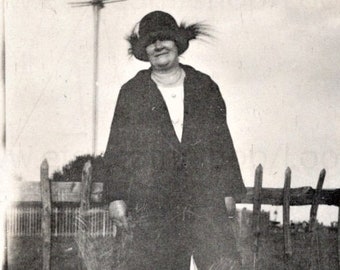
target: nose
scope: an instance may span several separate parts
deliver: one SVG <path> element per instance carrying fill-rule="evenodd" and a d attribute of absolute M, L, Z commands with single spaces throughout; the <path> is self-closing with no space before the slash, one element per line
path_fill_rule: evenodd
<path fill-rule="evenodd" d="M 162 41 L 158 40 L 156 40 L 154 44 L 156 49 L 162 48 L 163 46 Z"/>

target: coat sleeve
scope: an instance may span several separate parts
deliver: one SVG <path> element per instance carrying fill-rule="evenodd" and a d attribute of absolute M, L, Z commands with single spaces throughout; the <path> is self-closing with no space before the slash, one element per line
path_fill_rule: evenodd
<path fill-rule="evenodd" d="M 225 167 L 225 176 L 221 179 L 220 188 L 225 191 L 224 196 L 233 196 L 238 202 L 246 193 L 246 189 L 242 177 L 238 160 L 235 150 L 231 135 L 227 124 L 226 115 L 226 106 L 222 96 L 220 92 L 219 88 L 216 83 L 212 81 L 211 92 L 212 101 L 211 106 L 211 110 L 214 115 L 212 116 L 216 119 L 215 130 L 215 140 L 217 144 L 218 151 L 220 151 L 223 164 L 223 167 Z"/>
<path fill-rule="evenodd" d="M 131 151 L 132 141 L 134 140 L 133 136 L 134 132 L 133 131 L 132 110 L 131 98 L 128 94 L 128 91 L 123 87 L 120 92 L 117 101 L 114 115 L 111 126 L 109 138 L 104 156 L 104 160 L 106 175 L 106 179 L 104 183 L 104 195 L 106 202 L 110 202 L 114 200 L 127 200 L 130 174 L 129 167 L 130 167 L 129 160 L 129 151 Z"/>

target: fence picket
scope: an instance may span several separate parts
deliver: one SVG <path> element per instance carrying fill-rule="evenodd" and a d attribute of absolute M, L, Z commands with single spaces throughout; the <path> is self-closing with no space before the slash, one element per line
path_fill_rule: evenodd
<path fill-rule="evenodd" d="M 16 208 L 14 212 L 13 210 L 12 220 L 13 224 L 11 224 L 11 232 L 15 235 L 17 235 L 16 226 L 17 226 L 17 222 L 16 218 L 17 214 L 17 210 Z"/>
<path fill-rule="evenodd" d="M 317 218 L 317 212 L 322 189 L 326 173 L 325 169 L 323 169 L 320 173 L 315 193 L 313 199 L 311 208 L 310 213 L 310 217 L 309 232 L 311 235 L 311 243 L 310 247 L 311 251 L 311 269 L 317 269 L 319 270 L 321 266 L 320 257 L 320 247 L 318 231 L 318 226 L 316 216 Z"/>
<path fill-rule="evenodd" d="M 21 208 L 20 210 L 19 213 L 20 211 L 19 226 L 20 236 L 23 236 L 24 234 L 23 230 L 22 221 L 23 217 L 22 219 L 23 211 Z"/>
<path fill-rule="evenodd" d="M 253 266 L 254 270 L 260 269 L 259 268 L 259 253 L 260 231 L 260 224 L 261 202 L 261 191 L 262 187 L 263 169 L 261 164 L 256 168 L 255 175 L 254 191 L 253 212 L 253 224 L 252 222 L 254 237 L 254 243 L 253 262 Z"/>
<path fill-rule="evenodd" d="M 40 235 L 39 224 L 40 217 L 39 213 L 39 209 L 37 208 L 35 208 L 35 231 L 36 235 Z"/>
<path fill-rule="evenodd" d="M 50 270 L 51 248 L 51 184 L 48 178 L 48 164 L 46 158 L 41 165 L 41 185 L 42 207 L 42 224 L 43 246 L 43 270 Z"/>
<path fill-rule="evenodd" d="M 67 208 L 66 219 L 67 219 L 66 226 L 66 236 L 69 236 L 70 234 L 69 226 L 70 224 L 70 208 Z"/>
<path fill-rule="evenodd" d="M 35 236 L 35 208 L 32 208 L 31 215 L 32 213 L 31 222 L 32 222 L 31 227 L 32 232 L 31 235 L 34 236 Z"/>
<path fill-rule="evenodd" d="M 75 231 L 76 219 L 76 213 L 75 208 L 72 212 L 72 233 L 73 235 Z"/>
<path fill-rule="evenodd" d="M 14 218 L 15 220 L 15 224 L 14 228 L 16 235 L 20 236 L 19 235 L 19 228 L 18 230 L 19 226 L 19 222 L 17 216 L 18 218 L 19 209 L 15 209 L 15 214 Z"/>
<path fill-rule="evenodd" d="M 290 270 L 291 268 L 291 263 L 292 249 L 291 245 L 290 228 L 290 197 L 291 175 L 291 169 L 288 167 L 285 172 L 285 178 L 283 196 L 283 223 L 284 245 L 284 265 L 285 270 Z"/>

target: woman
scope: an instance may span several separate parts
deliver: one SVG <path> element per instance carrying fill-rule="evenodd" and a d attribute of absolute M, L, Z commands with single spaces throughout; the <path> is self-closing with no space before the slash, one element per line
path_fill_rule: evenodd
<path fill-rule="evenodd" d="M 190 41 L 200 35 L 207 35 L 202 25 L 196 24 L 186 26 L 182 23 L 179 27 L 172 15 L 159 11 L 155 11 L 146 15 L 140 22 L 138 32 L 134 30 L 129 38 L 131 54 L 141 61 L 150 61 L 151 69 L 141 71 L 123 86 L 119 94 L 108 143 L 104 158 L 109 170 L 109 175 L 105 186 L 108 202 L 116 201 L 110 204 L 111 213 L 121 224 L 126 225 L 126 216 L 116 216 L 117 200 L 124 201 L 130 216 L 134 221 L 133 233 L 134 237 L 131 255 L 128 260 L 127 269 L 145 270 L 156 269 L 188 270 L 190 265 L 190 257 L 193 256 L 199 270 L 218 269 L 229 269 L 228 265 L 234 265 L 234 269 L 239 269 L 239 255 L 236 250 L 235 240 L 227 219 L 224 198 L 228 196 L 237 200 L 245 194 L 245 190 L 233 144 L 226 121 L 226 108 L 218 87 L 210 77 L 189 66 L 179 64 L 179 56 L 187 50 Z"/>

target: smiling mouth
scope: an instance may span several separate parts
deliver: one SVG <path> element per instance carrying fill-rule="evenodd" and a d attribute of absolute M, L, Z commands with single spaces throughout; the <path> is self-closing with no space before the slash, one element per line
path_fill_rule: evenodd
<path fill-rule="evenodd" d="M 164 55 L 168 53 L 167 51 L 163 51 L 165 52 L 158 53 L 153 56 L 158 57 Z"/>

